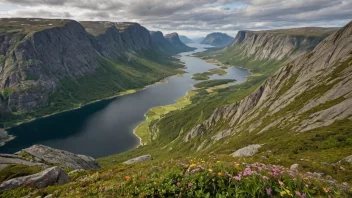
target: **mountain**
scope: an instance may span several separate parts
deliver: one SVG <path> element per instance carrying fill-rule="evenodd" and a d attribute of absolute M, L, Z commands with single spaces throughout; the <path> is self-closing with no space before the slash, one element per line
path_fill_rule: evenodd
<path fill-rule="evenodd" d="M 179 49 L 185 51 L 190 51 L 195 49 L 196 48 L 192 48 L 183 43 L 180 39 L 177 33 L 173 33 L 165 35 L 165 39 L 174 47 L 177 49 Z"/>
<path fill-rule="evenodd" d="M 151 31 L 150 34 L 152 38 L 152 43 L 154 47 L 161 51 L 166 52 L 173 54 L 185 51 L 190 51 L 194 49 L 192 48 L 191 48 L 183 44 L 183 45 L 177 41 L 176 35 L 174 37 L 176 38 L 171 39 L 163 35 L 163 33 L 159 31 Z M 176 40 L 176 41 L 173 41 L 173 39 Z"/>
<path fill-rule="evenodd" d="M 201 43 L 205 38 L 206 37 L 196 37 L 191 39 L 193 40 L 193 41 L 197 43 Z"/>
<path fill-rule="evenodd" d="M 186 36 L 181 35 L 180 34 L 179 39 L 185 44 L 193 43 L 194 41 L 189 38 Z"/>
<path fill-rule="evenodd" d="M 160 80 L 167 76 L 177 74 L 176 69 L 182 67 L 169 55 L 191 49 L 186 46 L 172 45 L 167 46 L 169 53 L 166 53 L 156 45 L 147 29 L 136 23 L 95 22 L 83 21 L 44 19 L 11 19 L 1 19 L 0 40 L 0 64 L 2 69 L 0 75 L 1 96 L 0 101 L 1 123 L 14 122 L 78 107 L 93 101 L 109 97 L 128 89 L 135 89 Z"/>
<path fill-rule="evenodd" d="M 208 34 L 204 40 L 200 43 L 203 44 L 210 45 L 220 47 L 226 46 L 232 43 L 234 39 L 234 38 L 224 33 L 216 32 L 214 33 Z"/>

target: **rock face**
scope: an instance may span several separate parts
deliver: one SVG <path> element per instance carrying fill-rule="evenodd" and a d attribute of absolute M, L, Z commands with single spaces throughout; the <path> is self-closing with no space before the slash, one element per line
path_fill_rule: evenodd
<path fill-rule="evenodd" d="M 27 19 L 13 19 L 1 19 L 0 24 L 5 29 L 0 31 L 0 113 L 7 113 L 14 112 L 21 113 L 25 113 L 48 106 L 49 100 L 49 96 L 59 89 L 63 80 L 68 80 L 75 81 L 81 78 L 95 74 L 97 70 L 104 70 L 104 66 L 100 61 L 108 59 L 119 59 L 129 61 L 131 56 L 147 50 L 153 50 L 157 53 L 164 54 L 157 46 L 153 45 L 152 37 L 147 29 L 136 23 L 88 22 L 78 22 L 71 20 Z M 168 52 L 177 53 L 183 50 L 190 50 L 188 46 L 170 45 Z"/>
<path fill-rule="evenodd" d="M 50 164 L 60 164 L 66 167 L 69 167 L 73 169 L 85 169 L 83 170 L 97 169 L 101 168 L 97 161 L 93 158 L 88 156 L 75 154 L 65 151 L 56 149 L 41 145 L 35 145 L 21 151 L 31 155 L 38 162 L 40 162 Z"/>
<path fill-rule="evenodd" d="M 152 160 L 152 156 L 150 155 L 145 155 L 141 156 L 128 160 L 122 163 L 125 164 L 132 164 L 136 163 L 141 162 Z"/>
<path fill-rule="evenodd" d="M 37 166 L 46 167 L 48 166 L 42 163 L 32 162 L 28 161 L 25 159 L 17 155 L 5 154 L 0 154 L 0 170 L 8 166 L 8 165 L 15 164 L 20 164 L 28 166 Z"/>
<path fill-rule="evenodd" d="M 240 149 L 231 154 L 231 156 L 236 157 L 249 157 L 255 155 L 262 146 L 257 144 L 255 145 L 250 145 L 246 147 Z"/>
<path fill-rule="evenodd" d="M 263 60 L 270 59 L 281 60 L 287 57 L 293 59 L 314 49 L 317 44 L 319 43 L 329 35 L 337 31 L 337 28 L 319 28 L 314 27 L 310 28 L 299 28 L 280 30 L 256 31 L 239 31 L 230 47 L 236 47 L 241 50 L 241 55 L 247 57 L 254 57 L 258 60 Z"/>
<path fill-rule="evenodd" d="M 219 121 L 224 121 L 228 123 L 233 135 L 247 134 L 245 135 L 265 133 L 274 127 L 279 128 L 284 128 L 290 126 L 290 132 L 303 132 L 329 125 L 338 120 L 348 119 L 352 120 L 352 80 L 351 76 L 352 68 L 352 21 L 346 26 L 329 36 L 317 45 L 310 53 L 300 56 L 289 63 L 264 82 L 258 89 L 242 100 L 235 103 L 218 108 L 213 113 L 208 119 L 188 132 L 185 136 L 188 140 L 193 137 L 211 130 Z M 250 43 L 256 44 L 263 37 L 263 42 L 266 46 L 273 42 L 275 43 L 274 38 L 282 35 L 272 36 L 272 37 L 267 34 L 260 35 L 246 32 L 239 32 L 233 45 L 241 45 L 238 47 L 249 48 L 245 52 L 251 54 L 256 54 L 257 59 L 266 58 L 283 58 L 285 54 L 295 53 L 290 50 L 280 53 L 274 52 L 277 50 L 281 51 L 279 46 L 275 51 L 274 45 L 266 50 L 251 51 Z M 312 43 L 319 42 L 314 39 L 308 42 L 307 38 L 301 38 L 300 45 L 308 44 L 302 49 L 309 49 Z M 290 49 L 292 48 L 295 42 L 291 42 Z M 304 96 L 304 100 L 299 100 Z"/>
<path fill-rule="evenodd" d="M 224 33 L 217 32 L 207 35 L 206 38 L 200 43 L 203 44 L 210 45 L 220 47 L 228 46 L 229 45 L 234 41 L 234 38 Z"/>
<path fill-rule="evenodd" d="M 165 35 L 165 39 L 176 49 L 180 51 L 191 51 L 195 49 L 196 48 L 192 48 L 184 44 L 179 38 L 178 34 L 176 33 L 173 33 Z"/>
<path fill-rule="evenodd" d="M 28 186 L 38 188 L 44 188 L 51 185 L 60 184 L 64 184 L 69 182 L 69 178 L 65 171 L 59 167 L 53 167 L 45 170 L 39 173 L 27 176 L 15 178 L 12 179 L 4 182 L 0 185 L 0 191 L 9 190 L 10 190 L 23 186 Z"/>

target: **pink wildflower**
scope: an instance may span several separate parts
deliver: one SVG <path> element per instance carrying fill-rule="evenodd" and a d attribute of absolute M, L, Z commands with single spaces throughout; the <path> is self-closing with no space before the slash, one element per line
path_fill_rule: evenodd
<path fill-rule="evenodd" d="M 272 196 L 272 192 L 271 188 L 266 188 L 266 191 L 267 195 Z"/>
<path fill-rule="evenodd" d="M 188 187 L 192 187 L 194 185 L 191 183 L 192 182 L 188 183 Z"/>
<path fill-rule="evenodd" d="M 234 179 L 238 181 L 242 180 L 241 179 L 241 176 L 235 176 Z"/>
<path fill-rule="evenodd" d="M 250 168 L 246 168 L 243 173 L 243 176 L 252 175 L 252 172 Z"/>
<path fill-rule="evenodd" d="M 280 187 L 281 187 L 285 184 L 281 181 L 279 179 L 278 181 L 280 185 Z"/>

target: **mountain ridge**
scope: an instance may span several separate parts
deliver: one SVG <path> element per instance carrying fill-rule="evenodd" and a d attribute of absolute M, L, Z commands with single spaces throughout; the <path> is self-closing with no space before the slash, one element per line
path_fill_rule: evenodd
<path fill-rule="evenodd" d="M 215 33 L 208 34 L 201 43 L 202 44 L 210 45 L 220 47 L 224 47 L 232 43 L 234 39 L 234 38 L 224 33 L 218 32 L 213 32 Z"/>

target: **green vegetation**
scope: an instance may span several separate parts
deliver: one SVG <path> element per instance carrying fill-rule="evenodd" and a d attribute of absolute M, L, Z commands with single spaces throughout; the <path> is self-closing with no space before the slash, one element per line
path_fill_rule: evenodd
<path fill-rule="evenodd" d="M 3 197 L 22 197 L 31 193 L 33 197 L 51 194 L 55 197 L 165 197 L 329 197 L 348 197 L 352 195 L 348 186 L 331 183 L 308 174 L 304 174 L 279 166 L 256 163 L 246 163 L 242 161 L 235 161 L 230 157 L 226 155 L 208 155 L 203 158 L 194 157 L 187 157 L 172 159 L 157 160 L 131 165 L 115 165 L 110 167 L 106 167 L 98 171 L 92 171 L 79 173 L 71 177 L 71 182 L 65 185 L 53 186 L 43 189 L 20 188 L 12 191 L 5 191 L 0 194 Z"/>
<path fill-rule="evenodd" d="M 6 127 L 11 126 L 19 122 L 51 114 L 54 112 L 60 112 L 80 107 L 89 103 L 103 99 L 116 96 L 122 93 L 129 93 L 142 88 L 147 85 L 149 85 L 164 79 L 169 76 L 183 73 L 183 65 L 179 64 L 178 60 L 168 56 L 160 55 L 160 53 L 150 51 L 141 53 L 141 55 L 132 57 L 130 61 L 126 61 L 118 59 L 114 60 L 108 59 L 101 59 L 100 62 L 101 67 L 97 68 L 96 72 L 89 76 L 83 77 L 77 80 L 67 78 L 62 80 L 60 89 L 50 95 L 49 106 L 34 112 L 32 112 L 25 114 L 19 114 L 13 113 L 0 116 L 1 123 Z M 7 96 L 11 94 L 11 90 L 5 89 L 2 95 Z"/>
<path fill-rule="evenodd" d="M 19 164 L 17 165 L 13 164 L 15 165 L 10 165 L 1 170 L 0 171 L 0 183 L 7 180 L 18 177 L 25 176 L 37 173 L 41 171 L 41 168 L 38 166 L 31 166 L 21 165 Z"/>
<path fill-rule="evenodd" d="M 227 73 L 224 69 L 218 68 L 212 68 L 214 69 L 210 69 L 208 72 L 198 73 L 194 74 L 192 77 L 192 79 L 197 80 L 208 80 L 210 77 L 211 76 L 215 74 L 222 76 L 222 75 L 226 75 Z"/>
<path fill-rule="evenodd" d="M 9 87 L 4 88 L 1 92 L 1 96 L 5 98 L 7 98 L 11 96 L 14 92 L 15 90 Z"/>
<path fill-rule="evenodd" d="M 150 124 L 154 121 L 161 118 L 163 116 L 172 111 L 178 110 L 183 108 L 188 105 L 192 103 L 191 102 L 190 98 L 196 94 L 194 91 L 189 91 L 186 96 L 177 100 L 175 104 L 164 106 L 155 107 L 151 109 L 145 114 L 146 120 L 140 124 L 136 127 L 134 132 L 141 140 L 141 144 L 144 145 L 148 144 L 152 141 L 153 137 L 153 134 L 149 128 Z"/>
<path fill-rule="evenodd" d="M 204 81 L 196 84 L 195 83 L 194 87 L 199 88 L 205 88 L 214 87 L 214 86 L 226 84 L 231 83 L 237 81 L 233 79 L 217 79 L 215 80 Z"/>

